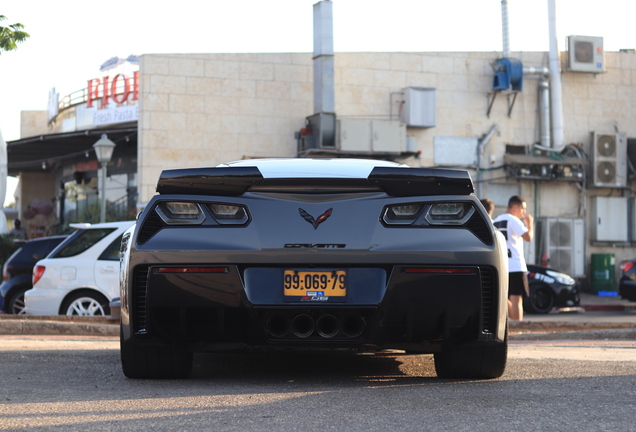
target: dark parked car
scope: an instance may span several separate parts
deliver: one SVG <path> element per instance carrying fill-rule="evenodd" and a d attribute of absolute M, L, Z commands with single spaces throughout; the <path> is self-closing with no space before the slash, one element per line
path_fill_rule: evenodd
<path fill-rule="evenodd" d="M 636 258 L 631 260 L 624 261 L 620 264 L 621 274 L 618 285 L 618 293 L 622 298 L 636 303 Z"/>
<path fill-rule="evenodd" d="M 131 378 L 187 377 L 191 372 L 193 352 L 252 349 L 322 349 L 375 352 L 384 349 L 399 349 L 414 353 L 433 353 L 438 377 L 496 378 L 504 372 L 507 355 L 507 255 L 504 237 L 495 229 L 475 194 L 467 171 L 415 168 L 393 162 L 351 159 L 269 159 L 234 162 L 213 168 L 165 170 L 158 181 L 157 192 L 122 239 L 121 284 L 121 357 L 124 375 Z"/>
<path fill-rule="evenodd" d="M 580 305 L 580 297 L 579 297 L 581 285 L 579 281 L 560 271 L 540 266 L 532 265 L 528 264 L 528 279 L 530 291 L 530 297 L 524 299 L 524 310 L 529 313 L 540 314 L 547 314 L 554 308 L 575 307 Z"/>
<path fill-rule="evenodd" d="M 0 294 L 4 300 L 3 311 L 10 314 L 20 314 L 24 313 L 24 292 L 32 288 L 32 276 L 33 268 L 37 261 L 45 257 L 58 245 L 67 237 L 65 236 L 54 236 L 35 239 L 22 242 L 22 246 L 11 255 L 3 267 L 3 282 L 0 286 Z"/>

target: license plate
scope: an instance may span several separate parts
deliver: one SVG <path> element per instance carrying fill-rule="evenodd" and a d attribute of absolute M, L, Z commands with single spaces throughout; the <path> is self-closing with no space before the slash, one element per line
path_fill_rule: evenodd
<path fill-rule="evenodd" d="M 320 271 L 307 271 L 285 270 L 283 284 L 285 296 L 294 296 L 339 297 L 346 296 L 346 270 Z"/>

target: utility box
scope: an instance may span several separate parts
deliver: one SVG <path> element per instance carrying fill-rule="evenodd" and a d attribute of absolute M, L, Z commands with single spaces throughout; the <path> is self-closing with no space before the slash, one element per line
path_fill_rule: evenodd
<path fill-rule="evenodd" d="M 406 128 L 404 124 L 397 120 L 381 120 L 346 118 L 338 118 L 336 122 L 337 149 L 341 152 L 391 153 L 401 153 L 406 151 Z"/>
<path fill-rule="evenodd" d="M 591 218 L 592 240 L 597 241 L 620 242 L 628 242 L 628 198 L 624 197 L 606 197 L 596 196 L 591 198 Z"/>
<path fill-rule="evenodd" d="M 434 165 L 439 166 L 470 167 L 477 167 L 477 157 L 478 139 L 473 137 L 434 136 Z"/>
<path fill-rule="evenodd" d="M 431 128 L 436 126 L 436 88 L 414 87 L 403 88 L 402 120 L 407 127 L 420 128 Z"/>

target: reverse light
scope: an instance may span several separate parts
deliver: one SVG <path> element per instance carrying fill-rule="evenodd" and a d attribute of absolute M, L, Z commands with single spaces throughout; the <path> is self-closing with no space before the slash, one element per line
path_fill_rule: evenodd
<path fill-rule="evenodd" d="M 157 206 L 156 211 L 157 213 L 166 224 L 173 225 L 187 224 L 194 225 L 201 225 L 205 219 L 205 216 L 198 204 L 189 202 L 162 202 Z"/>
<path fill-rule="evenodd" d="M 571 277 L 568 275 L 563 273 L 550 270 L 546 270 L 546 274 L 552 277 L 558 281 L 560 283 L 564 285 L 573 285 L 575 284 L 575 280 Z"/>
<path fill-rule="evenodd" d="M 207 204 L 215 220 L 220 224 L 243 224 L 247 222 L 249 218 L 246 208 L 244 206 L 238 205 L 218 203 Z"/>
<path fill-rule="evenodd" d="M 32 275 L 32 284 L 33 286 L 40 280 L 43 275 L 45 270 L 45 266 L 38 265 L 34 267 Z"/>
<path fill-rule="evenodd" d="M 383 220 L 386 224 L 403 225 L 408 225 L 413 223 L 419 216 L 423 207 L 423 204 L 406 204 L 402 205 L 395 205 L 387 207 L 383 215 Z"/>
<path fill-rule="evenodd" d="M 428 223 L 432 225 L 462 225 L 474 214 L 474 209 L 470 203 L 454 202 L 447 203 L 436 203 L 430 206 L 426 214 L 425 218 Z"/>

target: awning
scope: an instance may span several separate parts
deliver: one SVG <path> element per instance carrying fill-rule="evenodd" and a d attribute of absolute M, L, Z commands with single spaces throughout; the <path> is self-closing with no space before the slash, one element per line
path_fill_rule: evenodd
<path fill-rule="evenodd" d="M 106 128 L 46 135 L 41 135 L 7 142 L 8 168 L 8 175 L 15 176 L 22 171 L 37 171 L 42 172 L 43 162 L 48 168 L 65 159 L 71 159 L 89 152 L 94 152 L 93 145 L 103 134 L 107 134 L 109 139 L 116 143 L 124 141 L 128 142 L 137 140 L 137 124 L 122 128 Z"/>

